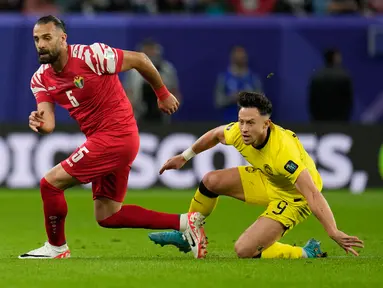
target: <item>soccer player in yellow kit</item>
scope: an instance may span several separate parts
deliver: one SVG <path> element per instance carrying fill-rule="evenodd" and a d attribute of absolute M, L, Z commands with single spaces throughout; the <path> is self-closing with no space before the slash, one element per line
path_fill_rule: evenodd
<path fill-rule="evenodd" d="M 160 170 L 161 175 L 165 170 L 182 168 L 186 162 L 197 154 L 213 147 L 219 143 L 234 146 L 251 165 L 209 172 L 203 178 L 190 205 L 190 211 L 197 211 L 205 216 L 209 216 L 216 206 L 219 194 L 235 198 L 248 203 L 267 206 L 264 212 L 239 238 L 235 244 L 235 251 L 240 258 L 315 258 L 324 256 L 320 248 L 320 243 L 312 238 L 303 248 L 277 242 L 284 234 L 309 217 L 312 212 L 320 222 L 330 237 L 347 252 L 358 255 L 354 247 L 363 248 L 363 242 L 357 237 L 348 235 L 338 229 L 332 212 L 322 193 L 322 180 L 313 160 L 305 150 L 295 133 L 272 123 L 270 119 L 272 111 L 272 103 L 262 94 L 251 92 L 242 92 L 238 95 L 239 113 L 239 121 L 218 127 L 209 131 L 201 137 L 188 149 L 181 154 L 169 159 Z M 189 244 L 178 231 L 150 233 L 149 238 L 156 243 L 162 245 L 173 244 L 182 251 L 186 252 L 190 250 Z"/>

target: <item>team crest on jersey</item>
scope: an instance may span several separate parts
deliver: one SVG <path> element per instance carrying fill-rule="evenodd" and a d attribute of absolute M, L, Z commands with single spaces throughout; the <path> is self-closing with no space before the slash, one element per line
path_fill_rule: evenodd
<path fill-rule="evenodd" d="M 84 86 L 84 78 L 81 76 L 77 76 L 73 79 L 75 80 L 73 81 L 76 87 L 82 89 Z"/>
<path fill-rule="evenodd" d="M 273 172 L 271 167 L 267 164 L 264 165 L 264 170 L 265 170 L 267 174 L 272 175 L 273 175 Z"/>

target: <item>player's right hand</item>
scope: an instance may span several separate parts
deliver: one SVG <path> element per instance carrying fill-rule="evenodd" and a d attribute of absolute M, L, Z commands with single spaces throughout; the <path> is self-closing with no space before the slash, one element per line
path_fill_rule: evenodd
<path fill-rule="evenodd" d="M 160 176 L 165 170 L 170 170 L 175 169 L 177 170 L 183 167 L 187 161 L 185 159 L 182 155 L 183 154 L 179 154 L 169 159 L 161 168 L 159 172 Z"/>
<path fill-rule="evenodd" d="M 170 94 L 166 99 L 161 101 L 161 100 L 158 99 L 158 106 L 160 110 L 170 115 L 174 113 L 178 110 L 179 106 L 179 102 L 176 97 L 172 94 Z"/>
<path fill-rule="evenodd" d="M 42 124 L 44 121 L 43 117 L 44 111 L 32 111 L 29 117 L 29 127 L 34 131 L 38 133 L 38 128 L 42 126 Z"/>
<path fill-rule="evenodd" d="M 347 254 L 350 252 L 355 256 L 359 256 L 359 254 L 352 248 L 356 247 L 360 248 L 364 248 L 363 241 L 358 238 L 359 237 L 354 236 L 350 236 L 339 230 L 334 234 L 329 236 L 337 243 L 337 244 L 345 250 Z"/>

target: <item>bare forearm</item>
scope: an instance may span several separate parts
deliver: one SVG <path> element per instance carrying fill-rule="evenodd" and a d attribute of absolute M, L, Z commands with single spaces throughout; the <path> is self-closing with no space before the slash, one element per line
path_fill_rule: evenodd
<path fill-rule="evenodd" d="M 142 76 L 152 87 L 155 90 L 163 86 L 164 84 L 158 71 L 149 58 L 143 53 L 128 51 L 124 51 L 124 59 L 121 71 L 127 71 L 131 69 L 136 69 Z"/>
<path fill-rule="evenodd" d="M 218 138 L 219 137 L 216 137 L 214 130 L 210 130 L 198 139 L 191 147 L 195 154 L 198 154 L 215 146 L 220 142 Z"/>
<path fill-rule="evenodd" d="M 38 104 L 38 121 L 40 125 L 37 129 L 40 134 L 49 134 L 53 132 L 55 128 L 55 119 L 54 108 L 54 104 L 49 102 L 43 102 Z"/>
<path fill-rule="evenodd" d="M 311 199 L 307 199 L 310 208 L 313 213 L 320 222 L 326 231 L 329 235 L 333 235 L 337 230 L 337 228 L 334 216 L 326 200 L 322 194 L 318 191 L 318 192 L 313 193 Z"/>
<path fill-rule="evenodd" d="M 145 55 L 143 60 L 142 61 L 142 65 L 137 66 L 137 71 L 144 77 L 147 82 L 149 82 L 153 89 L 157 89 L 163 86 L 164 84 L 162 80 L 158 71 L 147 56 Z"/>
<path fill-rule="evenodd" d="M 48 126 L 47 124 L 46 126 L 44 122 L 43 126 L 42 126 L 38 128 L 37 129 L 40 134 L 44 135 L 52 133 L 54 129 L 54 126 L 48 124 Z"/>

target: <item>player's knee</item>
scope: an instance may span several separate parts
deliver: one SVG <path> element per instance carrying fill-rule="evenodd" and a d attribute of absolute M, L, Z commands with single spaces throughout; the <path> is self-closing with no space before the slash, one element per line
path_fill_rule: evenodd
<path fill-rule="evenodd" d="M 109 228 L 110 226 L 108 221 L 107 220 L 107 219 L 100 220 L 96 219 L 97 222 L 99 226 L 105 228 Z"/>
<path fill-rule="evenodd" d="M 235 252 L 239 258 L 253 258 L 254 254 L 251 249 L 242 243 L 243 242 L 237 241 L 234 246 Z"/>
<path fill-rule="evenodd" d="M 219 176 L 215 171 L 211 171 L 211 172 L 206 173 L 202 180 L 202 182 L 207 189 L 213 192 L 219 190 L 220 181 Z"/>
<path fill-rule="evenodd" d="M 105 228 L 120 228 L 124 226 L 121 226 L 121 223 L 119 223 L 119 218 L 117 215 L 113 215 L 103 219 L 97 219 L 96 217 L 96 220 L 99 226 Z"/>
<path fill-rule="evenodd" d="M 58 189 L 60 188 L 54 186 L 54 185 L 50 183 L 51 181 L 45 177 L 44 177 L 40 179 L 40 188 L 41 192 L 48 191 L 52 190 L 52 189 L 56 192 L 61 189 Z"/>
<path fill-rule="evenodd" d="M 44 176 L 40 181 L 40 191 L 43 202 L 44 201 L 50 198 L 54 194 L 56 195 L 64 192 L 60 189 L 54 186 L 50 183 L 48 181 Z"/>
<path fill-rule="evenodd" d="M 113 215 L 114 215 L 120 211 L 122 204 L 113 200 L 109 199 L 105 197 L 98 197 L 98 198 L 94 200 L 94 209 L 95 217 L 97 222 L 100 226 L 105 228 L 109 228 L 113 227 L 113 219 L 114 219 Z"/>

